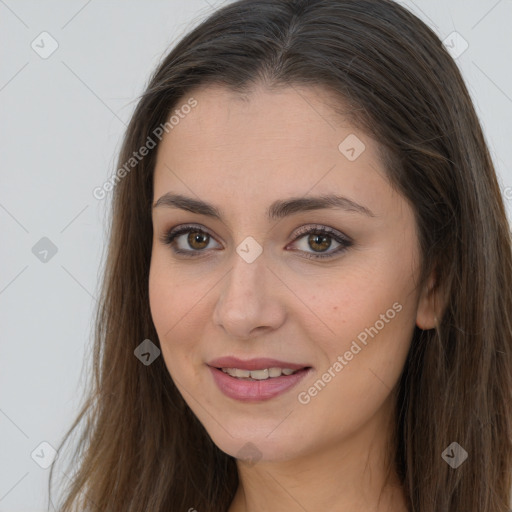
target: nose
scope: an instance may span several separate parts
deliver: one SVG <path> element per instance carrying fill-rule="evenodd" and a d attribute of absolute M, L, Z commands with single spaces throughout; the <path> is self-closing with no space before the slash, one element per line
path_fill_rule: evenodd
<path fill-rule="evenodd" d="M 281 281 L 267 265 L 264 252 L 255 261 L 248 263 L 235 252 L 233 266 L 219 286 L 220 291 L 215 307 L 213 317 L 214 323 L 224 329 L 229 336 L 240 339 L 248 339 L 279 328 L 286 319 L 286 309 L 282 298 L 285 288 Z"/>

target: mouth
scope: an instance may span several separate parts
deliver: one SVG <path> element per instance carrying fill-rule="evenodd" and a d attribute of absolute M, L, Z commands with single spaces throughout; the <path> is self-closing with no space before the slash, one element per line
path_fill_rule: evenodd
<path fill-rule="evenodd" d="M 237 358 L 230 357 L 211 361 L 208 365 L 215 383 L 221 392 L 230 398 L 241 401 L 261 401 L 270 399 L 289 391 L 312 371 L 311 366 L 263 358 L 244 361 Z"/>
<path fill-rule="evenodd" d="M 310 368 L 311 367 L 305 367 L 301 369 L 295 370 L 289 368 L 272 367 L 256 370 L 249 370 L 237 368 L 216 368 L 231 376 L 240 380 L 257 381 L 278 378 L 283 375 L 286 376 L 292 375 L 302 370 Z"/>

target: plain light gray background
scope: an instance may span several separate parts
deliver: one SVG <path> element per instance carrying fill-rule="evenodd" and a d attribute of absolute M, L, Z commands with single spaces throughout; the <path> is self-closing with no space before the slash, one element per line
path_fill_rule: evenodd
<path fill-rule="evenodd" d="M 210 0 L 122 1 L 28 1 L 0 0 L 0 65 L 1 172 L 0 204 L 1 254 L 0 291 L 0 512 L 46 511 L 48 470 L 35 463 L 49 455 L 45 441 L 56 448 L 74 418 L 82 392 L 84 359 L 91 340 L 91 320 L 98 293 L 100 259 L 106 243 L 104 218 L 110 196 L 100 202 L 92 196 L 93 187 L 100 186 L 114 171 L 122 133 L 151 71 L 177 40 L 223 2 Z M 467 40 L 468 49 L 456 59 L 472 94 L 499 175 L 510 219 L 512 208 L 512 146 L 509 139 L 512 126 L 512 39 L 509 22 L 512 18 L 512 0 L 410 0 L 402 3 L 431 26 L 443 41 L 455 31 L 461 35 L 449 38 L 460 51 Z M 44 264 L 31 250 L 42 237 L 48 237 L 56 247 L 57 253 Z M 39 54 L 51 51 L 55 39 L 58 49 L 45 59 Z"/>

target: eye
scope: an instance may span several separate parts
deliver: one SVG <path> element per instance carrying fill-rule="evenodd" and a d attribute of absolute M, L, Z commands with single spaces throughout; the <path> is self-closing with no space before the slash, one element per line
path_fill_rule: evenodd
<path fill-rule="evenodd" d="M 295 239 L 295 243 L 299 240 L 304 239 L 302 246 L 305 253 L 304 257 L 312 259 L 319 259 L 330 258 L 343 252 L 353 245 L 352 240 L 341 232 L 325 226 L 319 225 L 314 226 L 306 226 L 300 229 L 294 234 L 299 237 Z M 327 252 L 325 251 L 332 247 L 332 239 L 338 244 L 337 249 Z M 307 247 L 313 249 L 313 253 L 306 251 Z"/>
<path fill-rule="evenodd" d="M 304 238 L 303 247 L 300 251 L 305 253 L 304 257 L 312 259 L 317 259 L 330 258 L 347 250 L 353 243 L 351 239 L 342 233 L 326 226 L 318 225 L 314 226 L 306 226 L 299 229 L 295 234 L 296 237 L 294 243 Z M 194 225 L 183 225 L 166 232 L 159 240 L 166 245 L 171 245 L 175 254 L 179 254 L 188 257 L 196 257 L 207 249 L 210 242 L 215 239 L 207 231 Z M 325 252 L 331 248 L 333 239 L 338 245 L 335 250 Z M 314 250 L 312 252 L 307 252 L 308 247 Z"/>
<path fill-rule="evenodd" d="M 193 225 L 183 225 L 165 233 L 160 239 L 162 243 L 172 246 L 173 251 L 177 254 L 194 257 L 193 253 L 203 252 L 208 246 L 209 241 L 213 240 L 213 238 L 208 232 Z M 184 237 L 185 233 L 189 236 Z"/>

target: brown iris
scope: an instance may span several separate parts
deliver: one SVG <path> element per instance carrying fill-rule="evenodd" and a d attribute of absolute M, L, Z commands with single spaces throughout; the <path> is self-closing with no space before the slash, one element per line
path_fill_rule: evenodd
<path fill-rule="evenodd" d="M 329 248 L 331 244 L 330 237 L 325 235 L 317 234 L 310 234 L 308 238 L 308 242 L 313 249 L 316 250 L 314 246 L 315 245 L 320 246 L 319 252 L 320 251 L 324 249 L 324 250 Z M 319 239 L 323 241 L 319 242 L 318 241 Z"/>
<path fill-rule="evenodd" d="M 187 240 L 190 246 L 196 249 L 204 249 L 208 244 L 209 235 L 205 233 L 198 231 L 190 231 L 188 235 Z M 205 245 L 199 247 L 195 245 L 197 243 L 199 244 L 204 243 Z"/>

